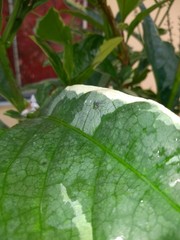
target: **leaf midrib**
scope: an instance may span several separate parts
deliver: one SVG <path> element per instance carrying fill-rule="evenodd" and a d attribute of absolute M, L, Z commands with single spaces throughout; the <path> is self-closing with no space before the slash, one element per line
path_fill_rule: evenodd
<path fill-rule="evenodd" d="M 147 184 L 154 190 L 164 199 L 177 211 L 180 212 L 180 206 L 173 201 L 170 197 L 159 188 L 149 179 L 144 175 L 142 174 L 136 169 L 129 164 L 123 159 L 121 158 L 110 150 L 109 148 L 99 142 L 94 138 L 88 134 L 84 132 L 80 129 L 73 126 L 61 119 L 54 116 L 48 116 L 46 119 L 62 125 L 68 129 L 71 130 L 87 139 L 88 141 L 92 142 L 95 146 L 100 148 L 103 152 L 105 152 L 112 157 L 122 165 L 133 173 L 140 179 Z"/>

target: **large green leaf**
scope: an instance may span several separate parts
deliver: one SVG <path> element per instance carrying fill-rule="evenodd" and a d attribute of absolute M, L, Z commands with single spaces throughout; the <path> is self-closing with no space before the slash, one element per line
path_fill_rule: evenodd
<path fill-rule="evenodd" d="M 41 240 L 57 239 L 68 240 L 161 240 L 169 239 L 178 240 L 180 235 L 180 176 L 179 172 L 180 154 L 180 118 L 155 102 L 129 96 L 114 90 L 78 85 L 67 88 L 55 97 L 45 110 L 47 116 L 32 120 L 28 120 L 5 132 L 0 137 L 0 239 L 24 240 L 28 239 Z"/>

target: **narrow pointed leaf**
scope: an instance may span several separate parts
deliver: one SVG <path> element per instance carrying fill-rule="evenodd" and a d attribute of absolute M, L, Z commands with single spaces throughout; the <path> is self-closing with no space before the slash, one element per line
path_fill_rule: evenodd
<path fill-rule="evenodd" d="M 94 67 L 95 67 L 101 63 L 115 48 L 119 45 L 122 40 L 122 38 L 120 37 L 115 37 L 117 38 L 113 38 L 109 40 L 105 41 L 104 42 L 101 46 L 99 50 L 99 52 L 96 56 L 92 63 Z"/>
<path fill-rule="evenodd" d="M 103 22 L 101 17 L 95 10 L 95 8 L 92 8 L 92 10 L 89 6 L 87 7 L 80 3 L 76 1 L 72 0 L 65 0 L 64 2 L 67 4 L 70 9 L 64 10 L 62 11 L 72 14 L 74 16 L 78 17 L 82 19 L 86 20 L 94 26 L 98 27 L 99 29 L 103 30 Z"/>
<path fill-rule="evenodd" d="M 32 120 L 28 120 L 0 135 L 0 209 L 1 214 L 0 223 L 0 238 L 17 240 L 22 239 L 85 240 L 136 240 L 160 240 L 169 239 L 178 240 L 180 235 L 180 193 L 179 189 L 180 185 L 179 165 L 180 159 L 180 119 L 164 107 L 152 101 L 133 97 L 114 90 L 79 85 L 75 85 L 66 89 L 54 98 L 46 111 L 47 116 Z"/>
<path fill-rule="evenodd" d="M 100 45 L 99 50 L 98 52 L 90 64 L 82 71 L 75 77 L 74 78 L 72 81 L 74 84 L 81 83 L 82 83 L 90 77 L 94 71 L 105 59 L 118 45 L 121 42 L 122 38 L 118 37 L 108 40 L 103 42 L 101 46 Z"/>

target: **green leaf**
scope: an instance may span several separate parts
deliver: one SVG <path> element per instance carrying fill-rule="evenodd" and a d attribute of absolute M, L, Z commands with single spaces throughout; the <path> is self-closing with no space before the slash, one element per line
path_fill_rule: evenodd
<path fill-rule="evenodd" d="M 126 38 L 130 39 L 129 38 L 132 34 L 134 31 L 134 30 L 141 21 L 148 15 L 153 11 L 158 8 L 160 7 L 169 0 L 163 0 L 165 1 L 158 2 L 153 5 L 147 9 L 142 12 L 140 12 L 130 24 L 128 28 L 128 37 Z"/>
<path fill-rule="evenodd" d="M 13 40 L 17 32 L 21 25 L 27 14 L 35 8 L 41 5 L 47 1 L 47 0 L 17 0 L 13 1 L 13 9 L 12 13 L 11 13 L 7 23 L 3 32 L 2 38 L 7 47 L 11 46 Z"/>
<path fill-rule="evenodd" d="M 4 122 L 0 120 L 0 135 L 2 131 L 3 133 L 3 131 L 8 129 L 8 127 Z"/>
<path fill-rule="evenodd" d="M 15 106 L 19 112 L 20 112 L 25 109 L 25 108 L 27 104 L 26 100 L 24 99 L 20 90 L 13 75 L 13 74 L 7 54 L 5 46 L 1 40 L 0 38 L 0 95 L 1 95 Z"/>
<path fill-rule="evenodd" d="M 86 38 L 75 44 L 73 46 L 74 64 L 75 64 L 74 75 L 76 75 L 80 72 L 86 67 L 90 65 L 97 54 L 97 53 L 99 49 L 103 43 L 104 39 L 101 35 L 95 34 L 88 34 Z"/>
<path fill-rule="evenodd" d="M 121 14 L 121 16 L 122 22 L 123 22 L 130 12 L 134 10 L 139 4 L 142 1 L 140 0 L 117 0 L 118 6 L 119 6 L 119 10 Z"/>
<path fill-rule="evenodd" d="M 70 28 L 68 26 L 64 25 L 64 23 L 59 14 L 57 10 L 53 8 L 50 8 L 47 14 L 40 19 L 39 20 L 36 26 L 35 32 L 37 36 L 44 40 L 50 40 L 61 44 L 61 43 L 65 44 L 68 43 L 66 42 L 71 43 L 72 39 L 71 38 Z"/>
<path fill-rule="evenodd" d="M 93 61 L 92 66 L 93 64 L 94 68 L 102 62 L 115 48 L 119 45 L 122 40 L 122 38 L 120 37 L 116 37 L 109 40 L 105 41 L 104 42 L 101 46 L 99 50 L 99 53 L 98 53 Z"/>
<path fill-rule="evenodd" d="M 178 66 L 178 59 L 174 51 L 174 50 L 173 46 L 169 43 L 165 42 L 162 41 L 159 35 L 156 27 L 153 21 L 150 16 L 148 16 L 144 19 L 143 26 L 144 36 L 145 48 L 147 55 L 148 60 L 149 62 L 152 66 L 153 72 L 155 77 L 158 90 L 159 101 L 166 106 L 169 100 L 173 84 L 175 80 L 176 73 Z M 145 8 L 141 5 L 143 12 Z"/>
<path fill-rule="evenodd" d="M 64 1 L 70 9 L 65 9 L 61 10 L 61 12 L 68 13 L 74 16 L 78 17 L 87 21 L 94 27 L 95 26 L 101 30 L 103 30 L 103 22 L 101 17 L 96 11 L 94 7 L 92 8 L 89 7 L 91 6 L 86 7 L 84 6 L 80 3 L 73 0 L 66 0 Z"/>
<path fill-rule="evenodd" d="M 50 8 L 50 9 L 46 15 L 40 19 L 36 27 L 35 33 L 37 37 L 41 40 L 46 41 L 52 41 L 63 45 L 64 47 L 64 52 L 63 65 L 67 75 L 70 77 L 74 67 L 73 60 L 72 38 L 71 31 L 69 27 L 65 25 L 58 12 L 54 8 Z"/>
<path fill-rule="evenodd" d="M 10 117 L 16 119 L 20 120 L 23 119 L 22 115 L 18 112 L 14 110 L 9 110 L 5 112 L 5 115 Z"/>
<path fill-rule="evenodd" d="M 176 73 L 175 80 L 173 84 L 171 93 L 168 104 L 167 103 L 168 108 L 172 109 L 172 111 L 174 107 L 175 108 L 179 109 L 178 110 L 178 115 L 180 112 L 180 60 L 178 66 Z M 177 107 L 176 107 L 176 103 L 177 103 Z"/>
<path fill-rule="evenodd" d="M 100 47 L 98 52 L 92 61 L 90 65 L 89 65 L 82 71 L 76 76 L 74 78 L 72 81 L 74 84 L 86 82 L 84 81 L 86 80 L 92 75 L 94 71 L 105 59 L 114 49 L 114 48 L 118 46 L 122 39 L 121 37 L 117 37 L 106 41 L 104 41 Z"/>
<path fill-rule="evenodd" d="M 60 56 L 49 46 L 49 44 L 38 37 L 32 36 L 31 39 L 42 49 L 44 53 L 48 58 L 48 59 L 57 75 L 63 84 L 68 85 L 69 81 L 70 81 L 68 76 L 64 68 L 64 66 Z"/>
<path fill-rule="evenodd" d="M 180 235 L 180 175 L 179 171 L 180 153 L 180 121 L 179 117 L 155 102 L 137 98 L 113 90 L 79 85 L 67 88 L 54 98 L 46 111 L 48 116 L 32 120 L 27 120 L 4 133 L 0 137 L 0 210 L 1 214 L 0 223 L 0 238 L 17 240 L 22 239 L 84 240 L 137 240 L 160 240 L 169 239 L 178 240 Z"/>

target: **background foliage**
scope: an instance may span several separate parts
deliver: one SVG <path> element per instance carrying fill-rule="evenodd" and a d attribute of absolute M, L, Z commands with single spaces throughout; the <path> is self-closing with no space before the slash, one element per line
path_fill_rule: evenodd
<path fill-rule="evenodd" d="M 46 15 L 39 18 L 34 34 L 31 38 L 42 50 L 46 54 L 47 58 L 46 64 L 51 64 L 57 75 L 57 84 L 44 82 L 46 87 L 43 87 L 43 83 L 37 85 L 39 94 L 42 102 L 42 95 L 45 101 L 52 92 L 52 86 L 64 88 L 66 86 L 81 83 L 98 86 L 109 87 L 135 95 L 153 99 L 161 103 L 175 112 L 179 114 L 180 80 L 179 53 L 175 51 L 172 42 L 165 42 L 161 39 L 161 35 L 170 30 L 170 26 L 166 29 L 161 28 L 162 22 L 166 20 L 164 16 L 159 24 L 149 16 L 151 12 L 158 9 L 158 15 L 162 9 L 167 8 L 166 15 L 167 17 L 174 0 L 152 1 L 152 6 L 146 9 L 145 5 L 147 1 L 127 1 L 117 0 L 117 4 L 119 8 L 117 16 L 114 16 L 111 9 L 105 0 L 89 0 L 87 8 L 82 4 L 72 0 L 65 0 L 66 8 L 59 11 L 53 8 L 49 9 Z M 14 9 L 4 29 L 0 38 L 0 69 L 1 73 L 0 86 L 0 94 L 13 103 L 20 113 L 28 105 L 24 98 L 23 100 L 22 91 L 17 85 L 7 57 L 7 49 L 11 44 L 26 15 L 31 11 L 46 1 L 26 1 L 14 0 Z M 143 90 L 140 83 L 147 78 L 149 71 L 153 71 L 157 89 L 156 93 L 149 90 Z M 142 51 L 136 51 L 129 46 L 129 38 L 136 38 L 142 46 Z M 63 20 L 63 14 L 69 15 L 72 19 L 72 25 L 66 25 Z M 135 18 L 129 23 L 127 23 L 127 17 L 135 10 Z M 137 27 L 142 23 L 143 32 L 138 32 Z M 79 25 L 79 21 L 74 21 L 74 19 L 80 19 L 84 23 Z M 1 0 L 0 6 L 1 10 L 3 6 L 3 1 Z"/>

